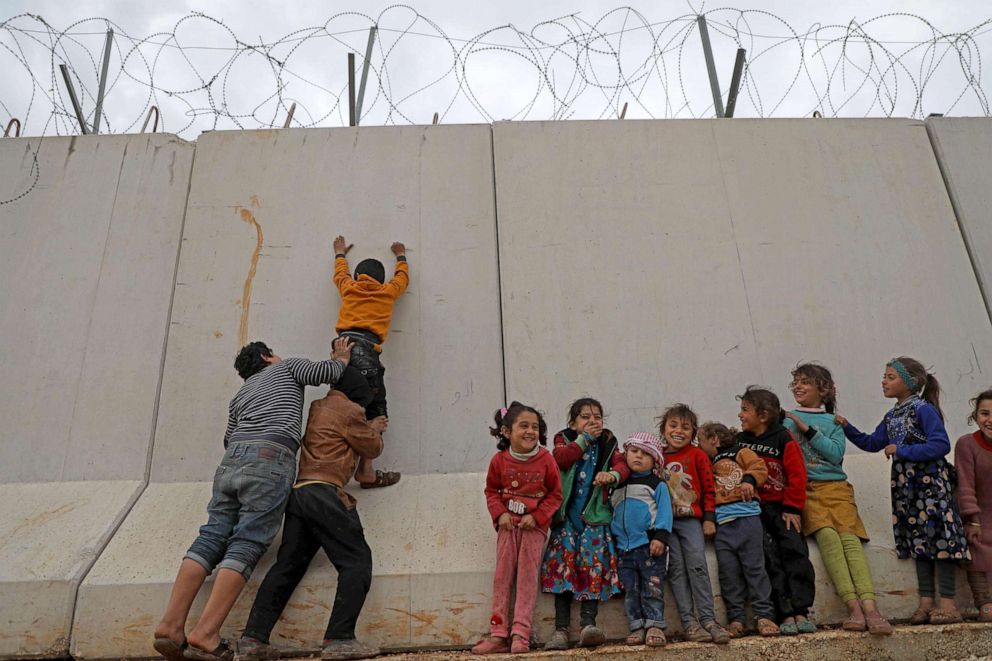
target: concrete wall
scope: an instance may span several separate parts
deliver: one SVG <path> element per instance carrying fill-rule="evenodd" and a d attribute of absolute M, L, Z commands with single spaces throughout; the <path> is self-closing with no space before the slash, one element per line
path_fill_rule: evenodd
<path fill-rule="evenodd" d="M 0 339 L 23 350 L 7 375 L 45 374 L 45 379 L 4 378 L 0 410 L 11 420 L 0 448 L 0 497 L 12 504 L 0 517 L 0 640 L 0 658 L 63 655 L 74 607 L 71 652 L 79 658 L 151 656 L 150 632 L 163 610 L 180 557 L 203 523 L 230 398 L 241 383 L 230 365 L 243 339 L 265 339 L 283 356 L 323 357 L 329 349 L 339 299 L 330 281 L 333 236 L 341 232 L 356 244 L 351 261 L 372 255 L 391 265 L 390 241 L 408 244 L 413 283 L 399 302 L 384 356 L 391 414 L 382 466 L 405 471 L 399 486 L 355 493 L 377 564 L 359 635 L 389 647 L 465 645 L 487 630 L 495 536 L 484 512 L 483 474 L 494 447 L 484 428 L 505 394 L 546 409 L 551 428 L 563 427 L 567 402 L 586 393 L 602 398 L 617 434 L 651 428 L 665 404 L 687 400 L 705 417 L 734 422 L 736 394 L 752 381 L 771 385 L 788 405 L 789 367 L 804 358 L 824 361 L 838 377 L 842 412 L 864 428 L 874 425 L 889 406 L 876 385 L 886 359 L 902 352 L 920 357 L 942 377 L 950 434 L 965 432 L 966 399 L 988 383 L 981 364 L 992 346 L 992 329 L 948 194 L 977 201 L 960 219 L 967 239 L 980 242 L 983 184 L 954 171 L 970 173 L 971 162 L 920 122 L 905 120 L 736 120 L 732 121 L 584 122 L 208 133 L 193 148 L 162 135 L 45 140 L 40 186 L 16 206 L 0 206 L 4 278 L 2 315 Z M 914 606 L 914 568 L 893 558 L 885 458 L 852 453 L 847 464 L 872 541 L 868 549 L 883 611 L 906 618 Z M 319 641 L 328 616 L 335 574 L 321 555 L 276 629 L 277 641 L 302 647 Z M 5 182 L 29 182 L 30 139 L 0 141 L 0 172 Z M 843 612 L 813 547 L 818 574 L 817 618 L 837 622 Z M 264 558 L 223 633 L 237 637 L 273 553 Z M 605 606 L 602 621 L 612 637 L 623 634 L 622 603 Z M 540 636 L 551 630 L 552 600 L 541 598 L 536 616 Z M 964 145 L 992 136 L 992 120 L 975 120 Z"/>
<path fill-rule="evenodd" d="M 33 185 L 33 153 L 38 152 L 38 181 L 27 195 L 0 207 L 0 333 L 6 353 L 0 388 L 0 419 L 4 420 L 0 450 L 0 540 L 0 657 L 66 654 L 77 586 L 135 499 L 144 481 L 149 460 L 177 255 L 194 146 L 167 135 L 154 135 L 0 140 L 0 177 L 6 198 L 10 191 L 26 191 Z"/>

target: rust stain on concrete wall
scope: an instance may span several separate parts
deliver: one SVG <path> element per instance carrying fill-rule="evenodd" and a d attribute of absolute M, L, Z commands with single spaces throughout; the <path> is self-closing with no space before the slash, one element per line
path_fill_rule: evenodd
<path fill-rule="evenodd" d="M 247 208 L 242 207 L 237 210 L 240 216 L 241 220 L 253 226 L 256 233 L 256 244 L 250 262 L 248 273 L 244 283 L 241 304 L 242 309 L 239 327 L 239 347 L 244 346 L 248 341 L 248 321 L 250 309 L 253 280 L 257 269 L 257 265 L 264 239 L 262 230 L 253 212 Z M 251 207 L 260 208 L 257 196 L 250 197 Z"/>

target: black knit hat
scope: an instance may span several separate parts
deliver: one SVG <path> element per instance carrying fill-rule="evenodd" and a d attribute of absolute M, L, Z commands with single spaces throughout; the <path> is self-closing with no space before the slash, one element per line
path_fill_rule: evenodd
<path fill-rule="evenodd" d="M 363 408 L 367 408 L 373 399 L 373 393 L 366 379 L 356 367 L 348 365 L 340 378 L 334 386 L 334 389 L 339 390 L 352 401 L 358 404 Z"/>
<path fill-rule="evenodd" d="M 360 275 L 364 274 L 373 278 L 381 284 L 385 282 L 385 269 L 382 263 L 378 260 L 369 258 L 361 261 L 355 268 L 354 278 L 357 280 Z"/>

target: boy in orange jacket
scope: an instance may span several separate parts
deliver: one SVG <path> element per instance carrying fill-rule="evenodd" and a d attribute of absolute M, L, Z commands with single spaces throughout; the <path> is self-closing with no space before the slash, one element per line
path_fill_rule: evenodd
<path fill-rule="evenodd" d="M 335 264 L 333 281 L 342 298 L 336 329 L 338 334 L 351 340 L 353 344 L 351 364 L 366 378 L 373 392 L 373 401 L 366 409 L 366 415 L 369 420 L 382 416 L 388 416 L 384 380 L 384 368 L 380 361 L 381 346 L 387 336 L 395 302 L 405 291 L 409 283 L 408 268 L 405 245 L 395 241 L 390 247 L 397 260 L 393 278 L 385 283 L 385 270 L 382 263 L 374 259 L 365 259 L 356 266 L 353 277 L 349 272 L 347 256 L 353 245 L 347 243 L 343 235 L 334 239 Z M 400 472 L 375 470 L 371 459 L 362 457 L 354 477 L 364 489 L 394 485 L 401 477 Z"/>

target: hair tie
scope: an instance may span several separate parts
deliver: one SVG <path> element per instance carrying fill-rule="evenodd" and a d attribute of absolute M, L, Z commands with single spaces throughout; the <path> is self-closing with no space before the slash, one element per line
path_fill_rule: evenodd
<path fill-rule="evenodd" d="M 911 392 L 915 392 L 918 386 L 917 381 L 902 362 L 898 360 L 894 360 L 888 363 L 888 366 L 898 373 L 898 374 L 910 390 Z"/>
<path fill-rule="evenodd" d="M 500 410 L 501 419 L 507 415 L 508 410 L 506 407 L 502 407 Z"/>

